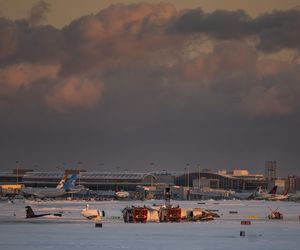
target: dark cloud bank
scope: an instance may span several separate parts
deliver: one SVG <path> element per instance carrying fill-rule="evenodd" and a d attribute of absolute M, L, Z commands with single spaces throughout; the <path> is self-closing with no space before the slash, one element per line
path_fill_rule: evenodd
<path fill-rule="evenodd" d="M 17 159 L 27 168 L 37 164 L 42 169 L 52 169 L 64 162 L 75 163 L 80 160 L 89 169 L 113 169 L 119 165 L 121 169 L 144 170 L 150 167 L 150 162 L 154 162 L 157 169 L 183 169 L 188 162 L 193 166 L 199 163 L 205 168 L 248 168 L 255 171 L 263 171 L 264 160 L 278 159 L 283 174 L 299 173 L 300 161 L 299 151 L 300 69 L 300 11 L 295 9 L 284 11 L 275 11 L 253 18 L 243 11 L 231 11 L 219 10 L 206 14 L 200 9 L 178 11 L 172 4 L 150 4 L 144 3 L 129 5 L 117 4 L 101 10 L 98 14 L 80 17 L 60 30 L 45 24 L 50 7 L 46 2 L 40 1 L 30 10 L 27 19 L 13 21 L 0 17 L 0 129 L 1 169 L 13 168 Z M 280 58 L 286 54 L 290 55 L 288 61 Z"/>

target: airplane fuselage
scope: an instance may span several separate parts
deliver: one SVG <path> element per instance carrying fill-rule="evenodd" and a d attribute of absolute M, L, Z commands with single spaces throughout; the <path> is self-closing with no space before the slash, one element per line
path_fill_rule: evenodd
<path fill-rule="evenodd" d="M 22 190 L 23 194 L 30 196 L 33 196 L 39 198 L 53 198 L 62 196 L 66 194 L 67 194 L 66 190 L 62 189 L 52 188 L 46 188 L 48 187 L 42 188 L 34 188 L 28 187 L 23 189 Z"/>
<path fill-rule="evenodd" d="M 119 199 L 124 199 L 128 198 L 130 194 L 128 192 L 124 191 L 119 191 L 115 193 L 116 198 Z"/>

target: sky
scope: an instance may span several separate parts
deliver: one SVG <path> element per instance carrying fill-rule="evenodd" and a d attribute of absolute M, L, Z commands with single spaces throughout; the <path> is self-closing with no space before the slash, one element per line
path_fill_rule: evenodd
<path fill-rule="evenodd" d="M 86 170 L 107 171 L 126 170 L 131 171 L 172 170 L 182 171 L 189 164 L 191 170 L 204 169 L 248 169 L 252 172 L 263 173 L 265 160 L 278 160 L 281 175 L 295 174 L 300 175 L 300 81 L 300 1 L 235 1 L 122 1 L 70 0 L 34 1 L 0 0 L 0 171 L 9 170 L 16 167 L 16 160 L 21 167 L 54 171 L 60 168 L 74 168 L 79 161 Z"/>

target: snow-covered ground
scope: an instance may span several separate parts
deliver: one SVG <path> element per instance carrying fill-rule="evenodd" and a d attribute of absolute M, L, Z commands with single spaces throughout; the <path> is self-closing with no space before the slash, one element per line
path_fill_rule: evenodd
<path fill-rule="evenodd" d="M 128 201 L 89 202 L 90 208 L 104 210 L 107 215 L 102 228 L 95 228 L 94 222 L 86 223 L 85 219 L 81 217 L 80 210 L 85 206 L 85 202 L 64 201 L 38 202 L 30 202 L 14 204 L 6 203 L 0 203 L 0 249 L 58 249 L 143 249 L 147 250 L 154 249 L 165 250 L 200 249 L 241 249 L 245 250 L 260 249 L 274 249 L 279 250 L 300 249 L 300 203 L 288 202 L 242 201 L 201 201 L 206 204 L 200 204 L 196 201 L 172 201 L 173 204 L 188 208 L 198 207 L 217 210 L 221 217 L 215 221 L 207 222 L 163 223 L 129 224 L 123 223 L 121 217 L 121 209 L 128 205 L 145 205 L 162 204 L 163 201 L 132 202 Z M 25 205 L 30 205 L 36 213 L 56 212 L 62 212 L 63 216 L 57 224 L 54 218 L 50 224 L 48 220 L 35 220 L 40 223 L 32 223 L 35 219 L 25 220 Z M 269 208 L 278 210 L 283 213 L 284 219 L 279 221 L 265 219 L 270 212 Z M 241 225 L 241 220 L 248 220 L 248 218 L 256 218 L 251 220 L 251 225 Z M 240 231 L 245 231 L 246 237 L 240 237 Z M 238 213 L 228 213 L 234 210 Z"/>

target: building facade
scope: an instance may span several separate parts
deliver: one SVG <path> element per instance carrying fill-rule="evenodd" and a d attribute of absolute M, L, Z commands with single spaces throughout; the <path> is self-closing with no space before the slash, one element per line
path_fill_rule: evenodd
<path fill-rule="evenodd" d="M 245 176 L 237 177 L 231 175 L 225 174 L 216 173 L 208 172 L 201 172 L 200 175 L 200 186 L 202 178 L 205 178 L 211 180 L 217 180 L 216 183 L 218 183 L 218 188 L 220 189 L 231 190 L 254 190 L 259 186 L 260 186 L 265 189 L 269 186 L 268 185 L 267 181 L 263 179 L 265 178 L 260 178 L 260 174 L 258 178 L 253 178 L 251 175 L 249 179 Z M 199 172 L 191 172 L 191 173 L 178 176 L 175 180 L 175 184 L 181 186 L 188 186 L 192 187 L 194 180 L 195 180 L 196 184 L 199 179 Z"/>
<path fill-rule="evenodd" d="M 87 188 L 91 190 L 114 190 L 135 191 L 137 186 L 142 185 L 151 185 L 156 183 L 156 177 L 150 174 L 140 173 L 127 173 L 105 172 L 81 172 L 77 178 L 77 184 L 82 185 Z M 65 173 L 51 172 L 32 172 L 24 175 L 22 179 L 23 184 L 27 187 L 55 187 L 62 178 Z"/>
<path fill-rule="evenodd" d="M 276 161 L 266 161 L 265 164 L 265 178 L 269 181 L 271 181 L 277 179 L 279 175 L 278 174 L 278 162 Z"/>
<path fill-rule="evenodd" d="M 289 192 L 294 193 L 298 191 L 300 191 L 300 177 L 292 175 L 290 175 L 290 177 L 289 175 L 287 179 L 287 183 L 286 185 L 289 190 Z"/>

